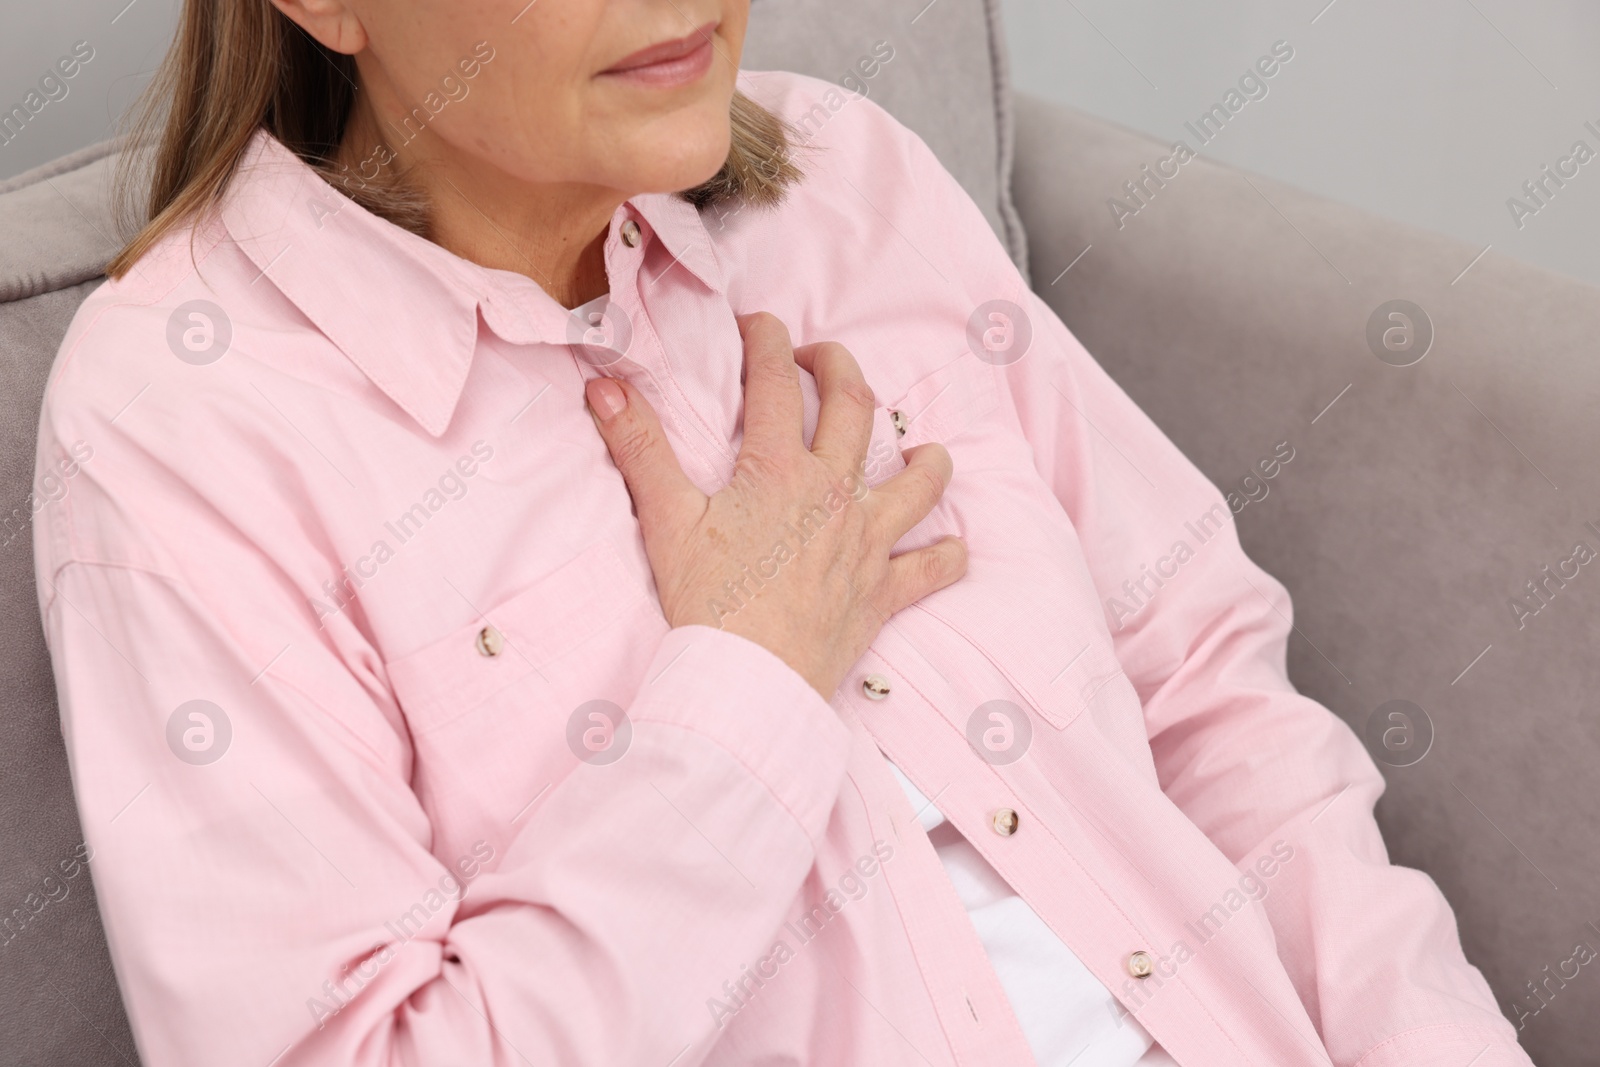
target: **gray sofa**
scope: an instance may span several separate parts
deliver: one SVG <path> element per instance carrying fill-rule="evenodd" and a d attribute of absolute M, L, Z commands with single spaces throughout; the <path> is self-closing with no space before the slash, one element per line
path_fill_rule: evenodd
<path fill-rule="evenodd" d="M 1233 500 L 1244 546 L 1295 595 L 1296 627 L 1288 665 L 1295 682 L 1366 736 L 1390 783 L 1378 810 L 1394 861 L 1428 871 L 1456 907 L 1468 956 L 1483 970 L 1536 1062 L 1557 1067 L 1600 1065 L 1600 961 L 1579 965 L 1579 944 L 1600 952 L 1599 716 L 1594 708 L 1600 569 L 1576 562 L 1578 542 L 1600 552 L 1600 472 L 1597 468 L 1600 290 L 1413 230 L 1196 158 L 1119 226 L 1106 202 L 1168 146 L 1009 91 L 993 0 L 848 4 L 831 0 L 756 0 L 746 66 L 791 68 L 863 89 L 922 135 L 969 190 L 1037 288 L 1120 383 Z M 7 509 L 0 538 L 0 956 L 0 1065 L 136 1064 L 93 898 L 34 600 L 29 525 L 33 440 L 43 382 L 62 333 L 116 244 L 104 186 L 115 146 L 100 145 L 0 185 L 0 486 Z M 881 40 L 895 55 L 869 80 L 856 65 Z"/>

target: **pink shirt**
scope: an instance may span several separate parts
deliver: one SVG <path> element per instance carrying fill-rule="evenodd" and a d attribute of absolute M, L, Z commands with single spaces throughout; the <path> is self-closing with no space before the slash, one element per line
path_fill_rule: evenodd
<path fill-rule="evenodd" d="M 1242 553 L 1222 497 L 1114 384 L 1020 278 L 977 209 L 921 142 L 872 103 L 795 74 L 744 74 L 743 88 L 809 131 L 804 180 L 778 210 L 695 209 L 670 195 L 639 196 L 617 210 L 604 245 L 614 307 L 590 338 L 527 276 L 475 266 L 363 212 L 269 137 L 258 135 L 217 219 L 171 239 L 86 301 L 65 338 L 43 409 L 39 460 L 66 488 L 35 520 L 39 591 L 109 947 L 146 1064 L 1028 1064 L 1031 1056 L 1005 993 L 885 753 L 1182 1067 L 1529 1064 L 1481 975 L 1462 958 L 1451 910 L 1426 875 L 1389 865 L 1371 810 L 1384 782 L 1351 730 L 1285 680 L 1289 597 Z M 715 628 L 666 626 L 625 487 L 583 405 L 583 380 L 601 371 L 629 378 L 654 405 L 687 472 L 708 493 L 726 480 L 740 440 L 742 350 L 734 314 L 772 310 L 800 342 L 840 340 L 857 356 L 881 403 L 865 476 L 873 485 L 902 467 L 901 448 L 941 440 L 957 472 L 943 501 L 900 547 L 959 531 L 971 553 L 967 577 L 893 617 L 830 702 L 767 650 Z M 746 594 L 803 545 L 791 530 L 741 577 Z"/>

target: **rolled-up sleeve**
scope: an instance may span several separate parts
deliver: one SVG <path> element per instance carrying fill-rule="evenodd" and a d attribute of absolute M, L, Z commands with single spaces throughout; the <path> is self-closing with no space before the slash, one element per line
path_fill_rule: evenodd
<path fill-rule="evenodd" d="M 678 628 L 638 655 L 651 660 L 647 683 L 627 710 L 634 732 L 625 758 L 607 767 L 580 766 L 546 793 L 499 845 L 480 841 L 463 857 L 433 855 L 429 822 L 409 783 L 412 757 L 400 711 L 330 640 L 283 584 L 241 562 L 234 587 L 197 589 L 159 568 L 136 562 L 55 558 L 72 537 L 40 536 L 40 595 L 77 794 L 113 961 L 145 1062 L 155 1064 L 669 1063 L 697 1062 L 717 1033 L 704 998 L 764 952 L 807 873 L 844 775 L 850 733 L 823 699 L 777 656 L 743 638 L 701 626 Z M 71 523 L 120 524 L 118 509 L 98 505 L 132 489 L 92 484 L 86 472 L 73 490 Z M 131 526 L 116 530 L 146 560 L 219 550 L 214 542 L 162 546 Z"/>
<path fill-rule="evenodd" d="M 1116 657 L 1141 698 L 1161 787 L 1234 863 L 1281 839 L 1296 850 L 1264 901 L 1285 967 L 1337 1065 L 1460 1064 L 1494 1048 L 1480 1063 L 1529 1064 L 1482 975 L 1463 957 L 1452 909 L 1424 873 L 1390 864 L 1372 812 L 1384 780 L 1354 733 L 1330 711 L 1295 690 L 1285 671 L 1293 608 L 1285 588 L 1246 557 L 1222 495 L 1096 363 L 1046 304 L 1027 287 L 975 205 L 917 138 L 899 132 L 905 169 L 917 179 L 916 203 L 904 216 L 939 221 L 916 230 L 919 244 L 975 308 L 994 300 L 1009 302 L 1032 335 L 1025 356 L 997 370 L 1041 472 L 1076 528 L 1113 635 Z M 1165 557 L 1176 574 L 1148 599 L 1130 600 L 1124 586 Z M 1175 560 L 1179 540 L 1189 551 Z"/>

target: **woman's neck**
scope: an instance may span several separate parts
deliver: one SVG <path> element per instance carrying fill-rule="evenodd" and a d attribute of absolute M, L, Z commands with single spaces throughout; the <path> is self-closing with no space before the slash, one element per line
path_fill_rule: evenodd
<path fill-rule="evenodd" d="M 604 256 L 604 238 L 614 212 L 627 196 L 600 186 L 526 182 L 480 160 L 463 159 L 446 141 L 425 129 L 408 142 L 400 145 L 392 127 L 377 122 L 367 97 L 356 106 L 341 146 L 340 158 L 351 166 L 371 155 L 374 145 L 386 144 L 395 157 L 385 168 L 424 194 L 429 205 L 429 237 L 455 254 L 484 266 L 525 274 L 565 307 L 576 307 L 609 291 Z"/>

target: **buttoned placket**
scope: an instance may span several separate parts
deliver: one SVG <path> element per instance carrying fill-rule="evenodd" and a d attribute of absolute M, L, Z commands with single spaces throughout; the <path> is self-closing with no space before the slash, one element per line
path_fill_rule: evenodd
<path fill-rule="evenodd" d="M 646 275 L 644 264 L 651 253 L 673 259 L 665 248 L 656 249 L 659 239 L 629 201 L 618 209 L 604 246 L 610 301 L 616 315 L 625 322 L 628 336 L 619 356 L 601 365 L 575 351 L 584 378 L 605 374 L 626 380 L 637 388 L 652 406 L 687 476 L 709 496 L 727 482 L 735 455 L 727 443 L 707 441 L 707 434 L 695 432 L 690 423 L 698 421 L 693 413 L 683 411 L 682 393 L 676 386 L 659 336 L 643 299 L 641 280 Z"/>
<path fill-rule="evenodd" d="M 974 930 L 963 946 L 966 958 L 961 964 L 921 974 L 934 1005 L 952 1039 L 952 1050 L 958 1063 L 992 1063 L 994 1021 L 1011 1009 Z M 944 884 L 942 892 L 927 893 L 927 882 L 948 883 L 948 876 L 930 841 L 922 863 L 904 863 L 891 872 L 884 866 L 890 881 L 906 888 L 895 893 L 902 901 L 907 935 L 920 959 L 948 958 L 953 947 L 937 932 L 954 925 L 972 927 L 952 886 Z M 883 761 L 874 722 L 912 712 L 906 702 L 927 698 L 869 650 L 852 679 L 839 691 L 845 717 L 857 720 L 872 739 L 873 759 Z M 879 804 L 896 805 L 904 796 L 886 762 L 870 777 L 880 783 Z M 943 788 L 921 789 L 948 819 L 948 792 Z M 919 820 L 920 812 L 913 812 L 913 817 L 895 830 L 927 836 Z M 925 760 L 907 759 L 912 764 L 925 764 Z"/>
<path fill-rule="evenodd" d="M 1008 859 L 1028 860 L 1030 867 L 1061 846 L 1048 831 L 1041 837 L 1027 828 L 1033 821 L 1008 787 L 973 753 L 970 761 L 955 758 L 949 739 L 936 721 L 913 730 L 907 726 L 909 708 L 891 706 L 907 700 L 939 704 L 939 672 L 928 670 L 910 678 L 900 675 L 880 651 L 898 663 L 925 667 L 927 662 L 890 631 L 874 642 L 852 683 L 841 691 L 848 694 L 848 704 L 868 732 L 909 779 L 918 769 L 942 768 L 950 781 L 917 783 L 919 789 L 1020 895 L 1022 890 L 1007 871 L 1015 867 Z M 1108 973 L 1102 979 L 1112 997 L 1119 998 L 1120 983 L 1104 981 L 1111 973 L 1144 981 L 1154 972 L 1154 961 L 1138 931 L 1128 927 L 1121 932 L 1126 948 L 1112 961 L 1104 951 L 1095 955 Z M 984 1001 L 971 983 L 960 982 L 960 997 L 951 1003 L 949 988 L 941 1001 L 938 977 L 925 975 L 941 1014 L 956 1023 L 956 1035 L 970 1032 L 974 1023 L 981 1042 Z M 979 956 L 960 969 L 965 975 L 989 969 L 987 956 Z M 914 943 L 925 936 L 908 908 L 907 933 Z M 945 904 L 961 907 L 952 892 Z M 903 744 L 915 732 L 915 748 Z M 937 874 L 929 872 L 926 877 L 945 875 L 941 863 Z M 913 873 L 903 869 L 896 873 L 903 878 Z M 1071 862 L 1064 855 L 1052 862 Z M 1023 895 L 1032 907 L 1042 906 Z"/>

